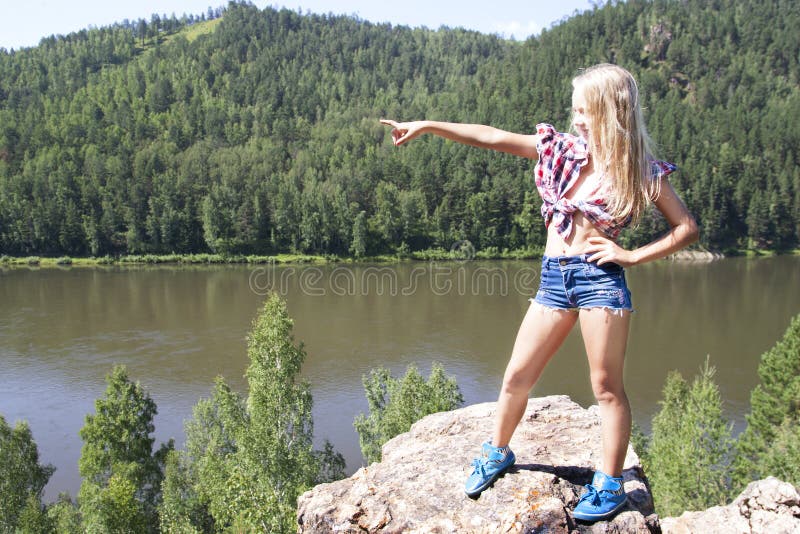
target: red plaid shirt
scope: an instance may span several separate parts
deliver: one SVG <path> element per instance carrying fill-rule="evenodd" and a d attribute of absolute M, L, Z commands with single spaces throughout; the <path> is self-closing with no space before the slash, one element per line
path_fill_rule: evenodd
<path fill-rule="evenodd" d="M 579 211 L 598 229 L 611 239 L 616 239 L 622 229 L 630 224 L 631 218 L 617 220 L 607 211 L 609 190 L 602 182 L 584 198 L 578 199 L 564 198 L 566 193 L 578 179 L 581 167 L 586 164 L 589 152 L 586 141 L 582 138 L 570 134 L 557 132 L 551 124 L 541 123 L 536 126 L 538 139 L 536 145 L 539 155 L 539 159 L 534 169 L 536 186 L 543 201 L 541 212 L 547 227 L 552 223 L 556 224 L 557 231 L 565 240 L 571 235 L 574 212 Z M 658 179 L 668 176 L 678 168 L 674 165 L 665 161 L 651 160 L 651 178 Z"/>

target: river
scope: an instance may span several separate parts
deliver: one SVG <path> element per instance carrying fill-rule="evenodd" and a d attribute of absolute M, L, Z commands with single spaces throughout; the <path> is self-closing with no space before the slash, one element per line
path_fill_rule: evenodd
<path fill-rule="evenodd" d="M 76 496 L 80 483 L 77 465 L 82 443 L 77 433 L 105 389 L 104 377 L 116 363 L 125 364 L 131 378 L 143 384 L 157 404 L 155 446 L 172 437 L 183 447 L 183 424 L 200 398 L 209 396 L 215 375 L 223 375 L 234 389 L 246 394 L 246 335 L 268 289 L 282 294 L 295 323 L 294 338 L 304 343 L 307 356 L 302 375 L 312 384 L 316 441 L 327 438 L 345 455 L 350 473 L 363 464 L 352 419 L 368 408 L 360 380 L 370 369 L 383 365 L 399 375 L 413 362 L 426 374 L 436 360 L 457 380 L 467 404 L 495 400 L 517 328 L 538 279 L 538 261 L 516 261 L 428 263 L 421 262 L 392 265 L 282 266 L 273 265 L 26 268 L 0 269 L 0 413 L 10 422 L 28 420 L 42 460 L 57 467 L 44 496 L 53 501 L 61 490 Z M 626 385 L 636 421 L 646 429 L 658 406 L 665 377 L 673 369 L 691 379 L 709 355 L 725 404 L 725 414 L 741 431 L 760 356 L 783 335 L 792 317 L 800 312 L 800 257 L 784 256 L 758 259 L 732 258 L 708 263 L 656 262 L 627 271 L 635 308 L 626 362 Z M 534 389 L 532 395 L 567 394 L 585 407 L 593 402 L 584 351 L 577 326 Z"/>

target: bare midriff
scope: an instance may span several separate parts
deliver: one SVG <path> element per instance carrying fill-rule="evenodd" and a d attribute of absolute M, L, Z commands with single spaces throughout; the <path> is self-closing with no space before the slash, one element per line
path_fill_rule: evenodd
<path fill-rule="evenodd" d="M 581 212 L 577 211 L 573 214 L 572 234 L 566 239 L 559 235 L 555 226 L 551 224 L 548 228 L 548 235 L 544 254 L 551 257 L 558 256 L 574 256 L 583 254 L 585 250 L 590 244 L 588 240 L 591 237 L 599 237 L 608 238 L 604 234 L 597 229 L 590 221 L 585 218 Z"/>
<path fill-rule="evenodd" d="M 585 250 L 590 244 L 588 239 L 592 237 L 607 237 L 599 230 L 578 210 L 573 213 L 572 233 L 566 239 L 559 235 L 555 225 L 551 224 L 548 228 L 548 235 L 544 254 L 548 256 L 573 256 L 583 254 Z M 595 189 L 600 178 L 594 171 L 591 159 L 581 170 L 580 176 L 567 192 L 565 196 L 570 199 L 579 198 L 585 198 L 587 193 Z"/>

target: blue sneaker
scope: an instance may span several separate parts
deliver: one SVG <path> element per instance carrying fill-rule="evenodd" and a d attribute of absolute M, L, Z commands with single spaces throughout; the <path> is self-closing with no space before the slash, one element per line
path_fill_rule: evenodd
<path fill-rule="evenodd" d="M 587 492 L 583 494 L 573 512 L 574 518 L 586 521 L 597 521 L 609 518 L 622 508 L 625 504 L 627 499 L 623 485 L 623 479 L 619 477 L 611 477 L 600 471 L 596 471 L 591 485 L 586 485 Z"/>
<path fill-rule="evenodd" d="M 515 456 L 509 447 L 500 448 L 494 447 L 488 442 L 482 443 L 482 453 L 480 457 L 474 459 L 472 463 L 474 470 L 465 483 L 465 493 L 470 497 L 476 497 L 487 488 L 501 475 L 514 465 L 515 461 Z"/>

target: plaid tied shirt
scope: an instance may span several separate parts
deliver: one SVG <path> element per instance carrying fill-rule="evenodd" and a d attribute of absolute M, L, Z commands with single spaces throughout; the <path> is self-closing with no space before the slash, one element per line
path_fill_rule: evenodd
<path fill-rule="evenodd" d="M 581 169 L 588 159 L 588 147 L 585 139 L 570 134 L 557 132 L 551 124 L 541 123 L 536 126 L 538 140 L 536 146 L 539 155 L 539 159 L 534 169 L 536 187 L 543 201 L 541 211 L 546 227 L 555 223 L 558 234 L 566 239 L 571 235 L 574 213 L 579 210 L 594 226 L 611 239 L 616 239 L 619 234 L 630 222 L 630 216 L 624 220 L 616 220 L 607 210 L 608 204 L 607 197 L 608 191 L 601 182 L 586 198 L 576 199 L 568 199 L 564 195 L 578 179 Z M 665 161 L 651 160 L 651 179 L 659 179 L 669 175 L 678 168 L 674 165 Z"/>

